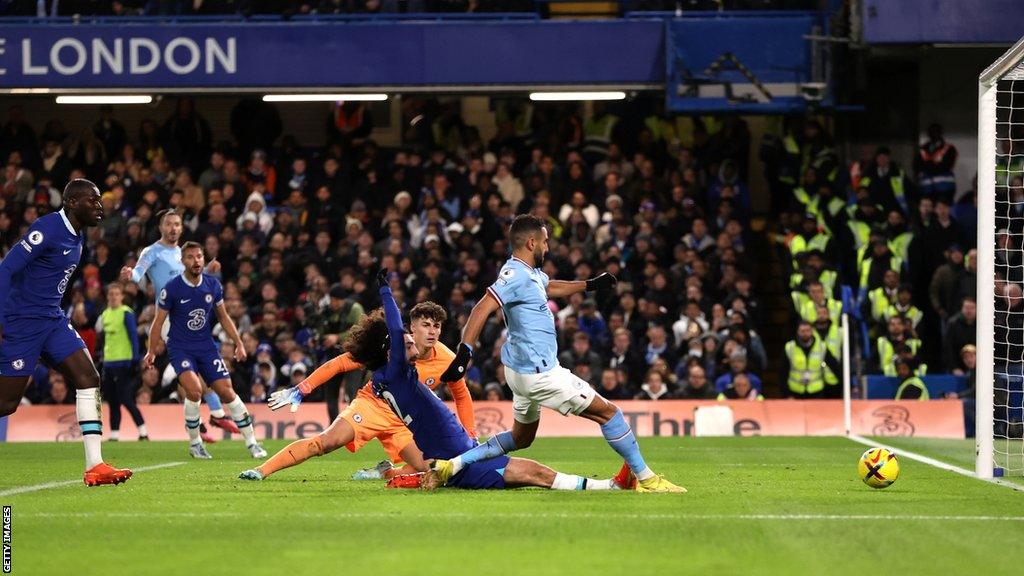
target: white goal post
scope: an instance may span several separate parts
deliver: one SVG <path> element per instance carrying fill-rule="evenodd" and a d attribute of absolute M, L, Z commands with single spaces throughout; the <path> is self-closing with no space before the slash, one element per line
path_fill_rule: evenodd
<path fill-rule="evenodd" d="M 1005 199 L 997 205 L 997 186 L 1002 197 L 1013 176 L 1022 175 L 1018 167 L 1024 164 L 1024 38 L 983 71 L 979 78 L 978 180 L 977 185 L 978 224 L 977 233 L 977 301 L 976 430 L 976 475 L 984 479 L 1005 473 L 1021 474 L 1024 470 L 1024 445 L 1016 432 L 1020 427 L 1011 420 L 1011 416 L 1024 406 L 1009 405 L 1020 403 L 1020 394 L 1010 393 L 1020 385 L 1020 370 L 1024 363 L 1022 358 L 996 357 L 996 216 L 1000 205 L 1009 217 L 1009 204 Z M 1011 340 L 1024 339 L 1024 331 L 1013 333 L 1004 328 L 1002 334 L 1009 335 L 1003 346 L 1016 345 Z M 1021 250 L 1023 234 L 1010 234 L 1013 249 Z M 1006 164 L 1001 171 L 997 169 L 997 153 Z M 1004 312 L 1001 322 L 1007 325 L 1006 317 L 1014 312 Z M 1001 273 L 1010 267 L 1004 262 L 1000 267 Z M 998 423 L 993 409 L 998 409 Z M 1013 98 L 1019 89 L 1016 103 Z"/>

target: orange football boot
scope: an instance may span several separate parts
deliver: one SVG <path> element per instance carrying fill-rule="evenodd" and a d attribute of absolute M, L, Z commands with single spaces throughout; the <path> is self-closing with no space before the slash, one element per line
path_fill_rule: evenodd
<path fill-rule="evenodd" d="M 88 486 L 92 486 L 116 484 L 125 482 L 134 475 L 131 469 L 117 469 L 105 463 L 101 462 L 84 473 L 84 483 Z"/>
<path fill-rule="evenodd" d="M 424 473 L 411 474 L 405 474 L 395 475 L 389 479 L 386 485 L 387 488 L 408 489 L 416 489 L 420 488 L 420 483 L 424 476 Z"/>
<path fill-rule="evenodd" d="M 619 472 L 613 477 L 613 481 L 621 490 L 634 490 L 637 485 L 637 479 L 627 463 L 624 462 Z"/>

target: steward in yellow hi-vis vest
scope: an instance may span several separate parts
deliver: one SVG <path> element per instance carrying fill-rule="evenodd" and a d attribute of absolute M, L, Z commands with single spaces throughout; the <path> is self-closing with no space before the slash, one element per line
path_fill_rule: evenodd
<path fill-rule="evenodd" d="M 798 326 L 796 338 L 785 344 L 785 372 L 787 376 L 787 392 L 790 397 L 801 398 L 821 398 L 826 396 L 825 367 L 829 368 L 836 374 L 840 373 L 841 369 L 837 360 L 829 351 L 825 343 L 815 333 L 811 324 L 801 321 Z"/>

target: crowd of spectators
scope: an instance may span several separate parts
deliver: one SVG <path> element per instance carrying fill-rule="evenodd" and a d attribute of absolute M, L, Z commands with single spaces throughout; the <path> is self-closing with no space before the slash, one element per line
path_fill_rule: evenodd
<path fill-rule="evenodd" d="M 235 142 L 213 143 L 210 126 L 190 99 L 182 98 L 169 118 L 143 120 L 137 130 L 124 127 L 110 108 L 103 108 L 91 129 L 71 134 L 54 118 L 37 134 L 18 105 L 11 108 L 0 133 L 0 157 L 7 162 L 0 179 L 0 246 L 5 252 L 37 217 L 60 207 L 60 189 L 69 178 L 88 177 L 100 186 L 107 218 L 89 234 L 83 267 L 67 297 L 69 317 L 90 347 L 95 342 L 94 325 L 104 305 L 103 289 L 158 236 L 155 213 L 169 207 L 184 215 L 185 239 L 201 242 L 209 259 L 218 259 L 227 308 L 243 336 L 250 359 L 230 368 L 235 389 L 248 401 L 259 402 L 278 387 L 295 384 L 338 348 L 350 326 L 380 303 L 370 280 L 380 266 L 392 270 L 392 288 L 404 310 L 425 299 L 442 303 L 450 314 L 441 341 L 453 346 L 469 313 L 509 254 L 505 231 L 515 214 L 532 213 L 547 221 L 553 242 L 544 269 L 551 278 L 586 279 L 606 270 L 620 279 L 615 295 L 578 295 L 550 303 L 558 327 L 560 362 L 611 399 L 750 399 L 793 394 L 781 373 L 777 388 L 764 389 L 769 360 L 762 337 L 766 313 L 755 288 L 767 267 L 750 227 L 750 133 L 742 117 L 669 116 L 656 101 L 640 100 L 619 105 L 535 104 L 513 99 L 496 101 L 496 135 L 488 141 L 459 115 L 459 106 L 416 97 L 403 99 L 403 146 L 386 150 L 370 139 L 372 119 L 361 108 L 355 129 L 333 110 L 324 147 L 302 148 L 288 135 L 250 133 L 243 113 L 231 119 Z M 853 286 L 871 341 L 857 351 L 883 373 L 889 361 L 871 347 L 889 340 L 893 356 L 907 357 L 921 370 L 921 350 L 956 350 L 938 370 L 965 371 L 958 348 L 974 342 L 971 237 L 955 219 L 950 190 L 924 193 L 919 176 L 903 173 L 882 148 L 862 169 L 854 163 L 849 180 L 820 123 L 795 119 L 760 148 L 773 200 L 780 206 L 779 235 L 787 250 L 783 263 L 793 291 L 793 319 L 805 318 L 825 342 L 837 317 L 842 285 Z M 500 361 L 503 327 L 497 316 L 485 327 L 467 380 L 476 398 L 507 399 L 509 395 Z M 140 374 L 140 403 L 174 400 L 173 372 L 166 370 Z M 153 314 L 153 290 L 129 285 L 125 298 L 139 316 L 140 342 Z M 59 401 L 59 389 L 43 370 L 29 396 L 36 401 Z M 935 317 L 945 338 L 929 338 L 920 326 Z M 360 382 L 357 376 L 341 386 L 341 400 L 351 397 Z M 238 105 L 261 120 L 276 117 L 272 108 L 251 109 Z"/>
<path fill-rule="evenodd" d="M 430 116 L 405 132 L 406 148 L 384 150 L 357 131 L 331 131 L 326 147 L 305 150 L 287 143 L 265 150 L 238 143 L 214 145 L 208 123 L 187 98 L 168 119 L 143 121 L 137 132 L 121 125 L 110 109 L 103 109 L 91 130 L 70 135 L 59 120 L 49 120 L 38 136 L 19 107 L 12 107 L 0 138 L 0 153 L 8 161 L 0 185 L 0 242 L 9 247 L 35 218 L 59 207 L 59 190 L 68 178 L 87 177 L 100 184 L 107 217 L 90 235 L 83 274 L 69 293 L 69 314 L 87 342 L 103 306 L 102 287 L 117 280 L 117 272 L 158 236 L 154 214 L 170 206 L 184 214 L 185 238 L 199 241 L 220 262 L 227 307 L 245 337 L 252 359 L 231 369 L 237 390 L 247 399 L 257 401 L 334 353 L 352 322 L 379 303 L 367 280 L 381 265 L 393 271 L 396 297 L 405 305 L 429 299 L 445 304 L 451 316 L 442 341 L 453 344 L 469 311 L 508 255 L 505 228 L 516 213 L 530 212 L 548 220 L 554 241 L 545 269 L 552 278 L 587 278 L 606 269 L 620 278 L 620 293 L 597 301 L 578 296 L 554 303 L 565 365 L 613 397 L 716 397 L 741 374 L 756 375 L 767 363 L 759 332 L 760 304 L 753 290 L 759 269 L 748 255 L 749 195 L 742 178 L 748 169 L 749 134 L 742 119 L 671 118 L 655 110 L 646 116 L 632 103 L 619 112 L 598 104 L 587 118 L 578 105 L 538 106 L 512 100 L 499 105 L 497 135 L 486 143 L 452 106 L 407 103 L 403 114 Z M 486 328 L 470 380 L 477 395 L 508 396 L 498 355 L 503 327 L 495 320 Z M 143 331 L 152 315 L 153 295 L 129 285 L 126 293 Z M 143 374 L 143 397 L 166 398 L 168 380 Z"/>
<path fill-rule="evenodd" d="M 801 127 L 790 123 L 782 136 L 763 151 L 770 183 L 781 211 L 782 241 L 793 272 L 790 282 L 793 318 L 811 325 L 815 338 L 793 338 L 810 353 L 818 340 L 826 362 L 842 359 L 839 319 L 844 310 L 850 313 L 854 332 L 852 336 L 860 373 L 900 377 L 901 382 L 933 373 L 969 374 L 961 351 L 975 343 L 977 253 L 975 249 L 976 192 L 972 190 L 958 196 L 955 183 L 956 147 L 944 139 L 941 126 L 931 125 L 927 140 L 919 146 L 911 171 L 899 166 L 886 146 L 877 148 L 871 157 L 847 164 L 842 162 L 819 124 L 812 122 Z M 833 368 L 824 369 L 825 395 L 839 393 Z M 897 373 L 899 360 L 905 361 L 911 375 Z M 919 390 L 924 385 L 916 380 L 910 383 Z"/>

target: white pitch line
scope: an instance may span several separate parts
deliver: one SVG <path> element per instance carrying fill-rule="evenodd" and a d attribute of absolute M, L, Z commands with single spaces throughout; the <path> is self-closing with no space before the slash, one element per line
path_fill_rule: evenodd
<path fill-rule="evenodd" d="M 851 434 L 847 438 L 855 442 L 871 447 L 881 447 L 895 453 L 900 457 L 904 457 L 913 460 L 944 470 L 1012 489 L 1018 491 L 1024 492 L 1024 485 L 1019 484 L 1007 481 L 997 478 L 979 478 L 973 471 L 953 465 L 919 454 L 877 442 L 873 440 L 857 435 Z"/>
<path fill-rule="evenodd" d="M 1024 522 L 1024 516 L 962 515 L 881 515 L 801 514 L 618 514 L 566 513 L 499 513 L 488 513 L 489 518 L 509 519 L 513 518 L 570 519 L 591 519 L 682 520 L 700 521 L 717 520 L 759 521 L 871 521 L 875 520 L 892 521 L 977 521 L 982 522 L 997 521 Z M 196 512 L 42 512 L 21 514 L 22 517 L 53 518 L 181 518 L 253 518 L 266 517 L 283 518 L 279 513 L 249 513 L 216 511 Z M 286 518 L 339 520 L 350 519 L 450 519 L 477 518 L 473 514 L 453 512 L 434 513 L 347 512 L 329 513 L 317 513 L 302 512 L 286 514 Z"/>
<path fill-rule="evenodd" d="M 0 497 L 33 492 L 53 488 L 61 487 L 83 483 L 82 478 L 73 480 L 59 481 L 19 487 L 8 489 L 0 492 Z M 182 465 L 187 462 L 177 461 L 133 469 L 133 473 L 143 472 Z"/>

